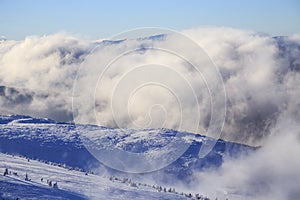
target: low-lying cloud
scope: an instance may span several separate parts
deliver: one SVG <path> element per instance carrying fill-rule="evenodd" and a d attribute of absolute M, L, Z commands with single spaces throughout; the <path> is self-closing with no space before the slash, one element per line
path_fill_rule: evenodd
<path fill-rule="evenodd" d="M 300 164 L 299 158 L 300 152 L 300 127 L 298 121 L 279 119 L 278 124 L 271 131 L 272 135 L 268 139 L 262 148 L 248 156 L 240 157 L 236 159 L 227 159 L 219 169 L 208 170 L 194 174 L 194 180 L 189 186 L 189 190 L 207 195 L 214 198 L 222 199 L 239 200 L 256 199 L 260 200 L 269 199 L 279 200 L 284 199 L 288 200 L 299 199 L 300 195 L 299 187 L 300 179 L 300 174 L 299 170 Z"/>
<path fill-rule="evenodd" d="M 30 36 L 21 41 L 2 40 L 0 44 L 0 102 L 1 110 L 8 111 L 12 113 L 52 118 L 61 121 L 73 121 L 72 100 L 74 82 L 77 76 L 77 88 L 84 93 L 90 94 L 94 92 L 95 99 L 90 99 L 89 102 L 81 101 L 80 106 L 84 107 L 84 114 L 80 116 L 79 123 L 91 122 L 91 115 L 97 118 L 96 123 L 111 127 L 131 127 L 135 125 L 156 127 L 177 128 L 182 118 L 180 111 L 184 113 L 191 113 L 200 111 L 199 122 L 199 133 L 204 133 L 209 126 L 211 114 L 211 100 L 204 81 L 199 79 L 194 72 L 179 59 L 165 52 L 153 52 L 142 47 L 148 47 L 155 43 L 164 42 L 170 46 L 180 44 L 180 41 L 168 41 L 168 37 L 148 38 L 134 40 L 94 42 L 82 40 L 63 33 L 59 33 L 42 37 Z M 219 69 L 223 80 L 227 95 L 227 110 L 225 122 L 222 134 L 222 138 L 232 141 L 258 146 L 263 144 L 265 138 L 276 125 L 279 118 L 284 113 L 289 118 L 300 121 L 299 85 L 300 81 L 300 40 L 298 35 L 275 38 L 265 34 L 228 28 L 202 28 L 181 31 L 200 45 L 206 52 Z M 177 74 L 161 74 L 160 71 L 143 74 L 140 78 L 146 79 L 150 76 L 163 80 L 168 79 L 172 84 L 172 90 L 155 85 L 147 85 L 133 92 L 127 108 L 123 108 L 119 96 L 115 98 L 114 103 L 110 101 L 112 91 L 117 92 L 122 96 L 122 91 L 131 88 L 130 84 L 119 83 L 121 90 L 114 90 L 117 83 L 124 78 L 124 73 L 144 63 L 162 64 L 177 71 Z M 114 63 L 99 85 L 90 85 L 86 80 L 97 79 L 106 66 L 99 65 L 98 60 L 105 61 L 112 57 L 116 57 L 126 49 L 130 50 L 136 47 L 140 49 L 132 55 L 128 55 L 126 59 L 121 58 L 114 67 Z M 196 103 L 191 99 L 192 92 L 185 92 L 188 85 L 180 81 L 180 77 L 187 78 L 195 92 L 199 105 L 199 110 L 195 109 Z M 84 68 L 94 71 L 78 78 L 78 70 Z M 112 103 L 119 108 L 117 113 L 111 113 Z M 194 128 L 194 121 L 191 116 L 187 121 L 191 122 L 190 126 Z M 139 80 L 132 75 L 130 80 Z M 180 97 L 179 105 L 175 95 Z M 89 92 L 84 88 L 92 88 Z"/>

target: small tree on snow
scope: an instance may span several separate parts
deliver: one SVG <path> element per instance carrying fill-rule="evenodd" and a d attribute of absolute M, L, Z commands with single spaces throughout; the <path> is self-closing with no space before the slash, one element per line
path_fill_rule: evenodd
<path fill-rule="evenodd" d="M 58 185 L 57 182 L 53 184 L 53 188 L 58 189 Z"/>
<path fill-rule="evenodd" d="M 8 175 L 8 169 L 6 167 L 3 175 L 4 176 Z"/>
<path fill-rule="evenodd" d="M 28 178 L 28 174 L 26 173 L 25 177 L 25 181 L 29 181 L 32 180 Z"/>

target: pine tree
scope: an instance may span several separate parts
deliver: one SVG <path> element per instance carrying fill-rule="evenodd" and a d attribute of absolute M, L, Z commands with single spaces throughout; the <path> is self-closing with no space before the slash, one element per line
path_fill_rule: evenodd
<path fill-rule="evenodd" d="M 53 184 L 53 188 L 58 189 L 58 185 L 57 182 Z"/>
<path fill-rule="evenodd" d="M 9 169 L 5 168 L 5 171 L 3 175 L 4 176 L 8 175 L 8 170 Z"/>
<path fill-rule="evenodd" d="M 25 177 L 25 181 L 30 181 L 29 177 L 28 179 L 28 174 L 26 173 Z"/>

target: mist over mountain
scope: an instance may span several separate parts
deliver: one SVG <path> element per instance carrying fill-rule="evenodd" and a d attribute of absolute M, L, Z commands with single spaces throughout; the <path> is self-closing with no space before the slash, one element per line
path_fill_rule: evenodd
<path fill-rule="evenodd" d="M 299 56 L 300 48 L 300 39 L 299 35 L 287 37 L 272 37 L 268 35 L 254 32 L 228 28 L 202 28 L 182 31 L 182 33 L 190 37 L 202 47 L 219 69 L 225 86 L 227 97 L 227 109 L 225 123 L 221 137 L 228 140 L 257 146 L 262 145 L 265 138 L 281 116 L 284 115 L 296 121 L 300 121 L 299 108 L 299 79 L 300 60 Z M 144 55 L 130 57 L 130 63 L 118 63 L 118 69 L 127 70 L 139 63 L 152 61 L 167 63 L 182 74 L 192 79 L 191 84 L 202 94 L 197 97 L 200 103 L 200 112 L 199 133 L 204 133 L 209 124 L 210 114 L 210 99 L 204 84 L 197 85 L 197 80 L 193 78 L 193 72 L 186 70 L 182 65 L 181 61 L 164 56 L 160 56 L 142 48 L 149 46 L 153 43 L 168 41 L 172 45 L 172 37 L 152 37 L 134 40 L 104 41 L 88 41 L 77 38 L 64 33 L 58 33 L 53 35 L 41 36 L 29 36 L 20 41 L 1 40 L 0 47 L 0 105 L 4 113 L 8 112 L 39 117 L 47 117 L 59 121 L 73 121 L 72 104 L 72 91 L 79 68 L 88 65 L 97 72 L 105 67 L 93 62 L 93 57 L 97 56 L 105 59 L 115 54 L 117 56 L 120 49 L 139 48 L 138 54 Z M 133 120 L 143 118 L 145 108 L 154 102 L 167 100 L 163 107 L 169 114 L 165 121 L 164 128 L 175 128 L 179 116 L 172 99 L 168 93 L 157 88 L 150 87 L 141 93 L 135 100 L 133 111 L 131 112 Z M 95 109 L 99 124 L 109 127 L 117 127 L 109 110 L 109 91 L 101 91 L 101 93 L 97 93 Z M 111 71 L 111 76 L 105 78 L 105 86 L 113 85 L 123 72 L 119 71 Z M 158 123 L 164 114 L 159 110 L 154 110 L 152 114 L 159 120 L 153 120 L 151 126 L 156 127 L 162 126 Z M 187 97 L 184 103 L 186 110 L 192 110 L 195 106 Z M 132 120 L 121 118 L 123 127 L 131 127 Z M 184 89 L 180 82 L 174 86 L 178 91 Z M 86 114 L 87 118 L 94 108 L 86 107 Z M 98 77 L 100 74 L 95 73 L 88 78 Z M 81 122 L 85 122 L 84 116 L 81 116 Z M 122 112 L 117 114 L 123 116 Z M 176 41 L 179 45 L 181 41 Z"/>

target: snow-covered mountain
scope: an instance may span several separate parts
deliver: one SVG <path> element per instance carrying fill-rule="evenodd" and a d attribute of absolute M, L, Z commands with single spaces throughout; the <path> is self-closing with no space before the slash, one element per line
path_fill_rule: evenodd
<path fill-rule="evenodd" d="M 91 125 L 77 125 L 69 123 L 58 123 L 49 119 L 33 118 L 28 116 L 16 115 L 0 116 L 0 152 L 12 155 L 16 155 L 26 157 L 26 159 L 1 154 L 1 165 L 0 167 L 3 173 L 5 168 L 9 168 L 13 171 L 17 171 L 22 174 L 22 178 L 13 176 L 1 177 L 0 187 L 4 196 L 7 194 L 23 194 L 27 197 L 45 198 L 52 195 L 69 199 L 92 198 L 109 195 L 111 199 L 126 199 L 134 197 L 142 200 L 144 195 L 149 199 L 170 199 L 183 198 L 183 196 L 178 197 L 173 194 L 167 195 L 157 194 L 153 194 L 153 188 L 149 190 L 150 186 L 143 186 L 140 193 L 135 194 L 138 189 L 130 187 L 130 184 L 126 184 L 120 188 L 118 184 L 125 181 L 121 178 L 116 178 L 118 183 L 111 186 L 109 181 L 102 176 L 129 177 L 138 180 L 145 180 L 145 177 L 151 177 L 149 183 L 142 183 L 144 184 L 157 183 L 169 185 L 175 180 L 184 183 L 188 183 L 192 177 L 194 172 L 218 167 L 222 165 L 223 160 L 229 157 L 235 157 L 255 149 L 244 145 L 242 145 L 218 140 L 212 151 L 205 158 L 199 158 L 198 153 L 202 144 L 212 139 L 204 136 L 187 133 L 183 133 L 185 141 L 191 144 L 185 153 L 170 165 L 160 170 L 146 174 L 128 174 L 117 171 L 105 166 L 92 156 L 82 143 L 80 135 L 86 131 L 93 129 L 97 129 L 101 130 L 101 136 L 99 140 L 104 145 L 114 144 L 118 148 L 137 153 L 146 152 L 163 147 L 179 132 L 166 129 L 128 129 L 127 131 Z M 58 180 L 61 191 L 54 190 L 54 191 L 48 189 L 44 182 L 40 182 L 40 178 Z M 32 177 L 33 183 L 24 182 L 25 173 Z M 59 167 L 48 166 L 44 163 L 56 163 Z M 84 176 L 86 172 L 95 174 L 90 176 Z M 31 159 L 36 160 L 28 162 L 27 159 Z M 97 192 L 95 192 L 97 187 L 101 189 Z M 95 187 L 90 185 L 96 183 Z M 75 168 L 77 171 L 72 172 Z"/>

